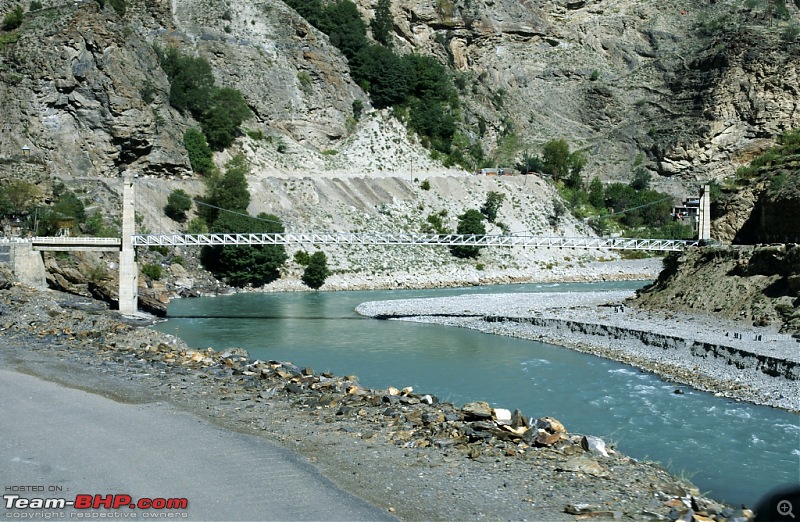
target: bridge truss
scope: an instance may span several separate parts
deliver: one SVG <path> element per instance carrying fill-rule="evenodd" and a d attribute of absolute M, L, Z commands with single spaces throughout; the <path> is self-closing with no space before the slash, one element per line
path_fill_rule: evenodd
<path fill-rule="evenodd" d="M 396 233 L 335 233 L 288 232 L 267 234 L 153 234 L 132 236 L 133 247 L 156 246 L 202 246 L 235 245 L 358 245 L 365 246 L 388 245 L 467 246 L 546 248 L 594 249 L 669 251 L 679 251 L 691 246 L 698 246 L 701 242 L 693 240 L 626 238 L 537 236 L 517 235 L 470 235 L 448 234 Z"/>

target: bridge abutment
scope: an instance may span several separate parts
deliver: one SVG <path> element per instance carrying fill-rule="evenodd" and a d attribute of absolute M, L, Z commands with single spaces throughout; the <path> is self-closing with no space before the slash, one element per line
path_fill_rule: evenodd
<path fill-rule="evenodd" d="M 45 268 L 41 253 L 33 249 L 33 244 L 20 242 L 2 245 L 9 250 L 3 253 L 3 260 L 6 260 L 12 269 L 18 281 L 27 286 L 39 289 L 47 289 Z"/>

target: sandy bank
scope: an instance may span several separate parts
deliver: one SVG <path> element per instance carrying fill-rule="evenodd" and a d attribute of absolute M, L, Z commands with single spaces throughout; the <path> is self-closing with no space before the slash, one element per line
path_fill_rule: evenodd
<path fill-rule="evenodd" d="M 800 410 L 800 344 L 790 337 L 778 334 L 774 328 L 761 328 L 711 317 L 665 312 L 639 311 L 626 300 L 634 295 L 631 291 L 608 292 L 505 294 L 374 302 L 361 304 L 356 310 L 366 316 L 401 319 L 471 328 L 484 332 L 546 342 L 613 359 L 653 372 L 665 378 L 728 397 L 795 411 Z"/>

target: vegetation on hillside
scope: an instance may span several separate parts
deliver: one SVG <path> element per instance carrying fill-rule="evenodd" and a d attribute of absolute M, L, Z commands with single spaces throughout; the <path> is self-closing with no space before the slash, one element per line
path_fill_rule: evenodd
<path fill-rule="evenodd" d="M 226 164 L 224 174 L 214 173 L 206 179 L 206 196 L 197 199 L 199 218 L 190 222 L 190 228 L 196 231 L 203 230 L 214 233 L 277 233 L 284 232 L 283 224 L 277 216 L 261 213 L 254 217 L 248 214 L 247 209 L 250 203 L 250 197 L 246 176 L 249 165 L 243 156 L 238 155 Z M 200 257 L 202 265 L 218 278 L 233 286 L 242 287 L 250 285 L 261 286 L 279 278 L 281 268 L 288 258 L 283 245 L 237 245 L 235 246 L 203 246 Z"/>
<path fill-rule="evenodd" d="M 565 140 L 557 139 L 545 143 L 541 157 L 526 153 L 517 168 L 549 175 L 572 214 L 579 219 L 584 219 L 600 234 L 620 233 L 626 235 L 683 239 L 692 238 L 693 228 L 672 218 L 673 198 L 667 194 L 652 190 L 649 185 L 651 176 L 647 171 L 640 167 L 634 172 L 632 181 L 628 184 L 618 182 L 605 185 L 596 177 L 587 184 L 581 174 L 586 162 L 585 156 L 579 151 L 571 151 Z M 556 226 L 566 209 L 557 201 L 553 204 L 554 212 L 550 219 L 551 225 Z"/>
<path fill-rule="evenodd" d="M 469 141 L 457 130 L 464 125 L 457 91 L 454 86 L 452 72 L 433 57 L 414 54 L 398 55 L 391 48 L 391 16 L 389 0 L 380 0 L 376 8 L 376 15 L 369 27 L 377 44 L 370 42 L 367 35 L 368 25 L 361 17 L 356 4 L 349 0 L 337 0 L 327 3 L 317 0 L 287 0 L 288 4 L 313 25 L 325 33 L 349 61 L 353 79 L 367 92 L 376 108 L 392 108 L 435 154 L 441 156 L 445 164 L 471 166 L 475 160 L 482 159 L 482 149 L 471 147 Z"/>
<path fill-rule="evenodd" d="M 738 169 L 733 180 L 726 180 L 728 186 L 732 185 L 743 186 L 755 182 L 768 181 L 767 191 L 771 194 L 776 194 L 782 190 L 787 189 L 800 194 L 800 177 L 798 173 L 800 165 L 800 129 L 795 129 L 784 133 L 778 137 L 777 144 L 754 158 L 747 166 L 743 166 Z"/>
<path fill-rule="evenodd" d="M 182 113 L 188 113 L 200 123 L 208 148 L 215 150 L 222 150 L 229 146 L 238 134 L 241 124 L 253 114 L 238 89 L 216 87 L 211 67 L 206 59 L 185 54 L 175 47 L 156 48 L 160 64 L 170 81 L 169 101 L 171 106 Z M 193 168 L 203 169 L 202 174 L 209 167 L 202 162 L 197 164 L 192 163 Z M 196 149 L 189 154 L 194 154 L 195 159 L 206 155 L 204 150 L 199 151 Z M 202 149 L 196 137 L 191 137 L 191 143 Z"/>

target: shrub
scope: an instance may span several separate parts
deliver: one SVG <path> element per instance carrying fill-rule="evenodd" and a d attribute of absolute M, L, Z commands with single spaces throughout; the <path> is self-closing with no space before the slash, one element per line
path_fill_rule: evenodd
<path fill-rule="evenodd" d="M 147 277 L 152 280 L 160 280 L 162 276 L 162 267 L 157 264 L 145 264 L 141 269 L 141 273 Z"/>
<path fill-rule="evenodd" d="M 223 88 L 221 89 L 214 89 L 210 98 L 210 108 L 202 114 L 201 125 L 209 146 L 215 150 L 222 150 L 232 143 L 242 122 L 249 118 L 252 114 L 241 93 L 237 89 Z"/>
<path fill-rule="evenodd" d="M 294 254 L 293 258 L 296 263 L 301 266 L 307 266 L 310 261 L 310 256 L 307 252 L 303 250 L 299 250 Z"/>
<path fill-rule="evenodd" d="M 205 234 L 209 232 L 208 227 L 204 219 L 198 217 L 190 220 L 187 226 L 187 233 L 192 234 Z"/>
<path fill-rule="evenodd" d="M 3 29 L 8 31 L 16 29 L 21 26 L 24 19 L 24 13 L 23 9 L 21 5 L 17 5 L 16 7 L 5 15 L 3 21 Z"/>
<path fill-rule="evenodd" d="M 185 221 L 187 217 L 186 214 L 192 207 L 192 199 L 184 190 L 178 189 L 172 191 L 168 197 L 167 204 L 164 208 L 165 214 L 172 219 L 181 222 Z"/>
<path fill-rule="evenodd" d="M 199 130 L 195 128 L 190 128 L 185 131 L 183 138 L 183 142 L 187 152 L 193 170 L 203 175 L 211 174 L 215 170 L 215 166 L 213 162 L 213 153 L 207 142 L 203 133 Z"/>
<path fill-rule="evenodd" d="M 480 211 L 490 223 L 494 223 L 496 219 L 498 210 L 500 209 L 505 198 L 505 194 L 499 193 L 491 190 L 487 195 L 487 199 L 481 207 Z"/>
<path fill-rule="evenodd" d="M 485 235 L 486 231 L 483 223 L 484 217 L 478 210 L 471 209 L 459 216 L 459 220 L 456 233 L 466 235 L 474 234 L 475 235 Z M 450 247 L 451 254 L 456 257 L 463 258 L 476 258 L 479 254 L 482 247 L 476 246 L 465 246 L 459 245 Z"/>
<path fill-rule="evenodd" d="M 359 120 L 362 114 L 363 110 L 363 102 L 359 99 L 357 99 L 352 102 L 353 118 L 357 121 Z"/>
<path fill-rule="evenodd" d="M 181 266 L 186 267 L 187 263 L 185 259 L 181 256 L 177 255 L 173 257 L 172 256 L 171 262 L 172 264 L 176 264 Z"/>
<path fill-rule="evenodd" d="M 193 57 L 184 54 L 174 47 L 169 47 L 165 50 L 155 49 L 159 58 L 160 64 L 170 80 L 170 92 L 169 101 L 171 106 L 182 113 L 189 112 L 196 118 L 201 118 L 205 110 L 209 107 L 211 94 L 214 86 L 214 79 L 210 64 L 203 57 Z"/>
<path fill-rule="evenodd" d="M 259 130 L 251 130 L 249 129 L 244 132 L 248 135 L 247 136 L 254 140 L 259 141 L 264 140 L 265 138 L 263 131 Z"/>
<path fill-rule="evenodd" d="M 426 179 L 421 182 L 420 187 L 421 189 L 426 191 L 430 190 L 431 186 L 429 180 Z"/>
<path fill-rule="evenodd" d="M 327 257 L 324 252 L 318 251 L 310 256 L 308 264 L 301 278 L 302 282 L 307 286 L 313 289 L 319 289 L 324 283 L 327 278 L 330 274 L 327 264 Z"/>
<path fill-rule="evenodd" d="M 29 11 L 36 11 L 42 9 L 42 3 L 38 0 L 32 0 L 29 7 Z"/>

